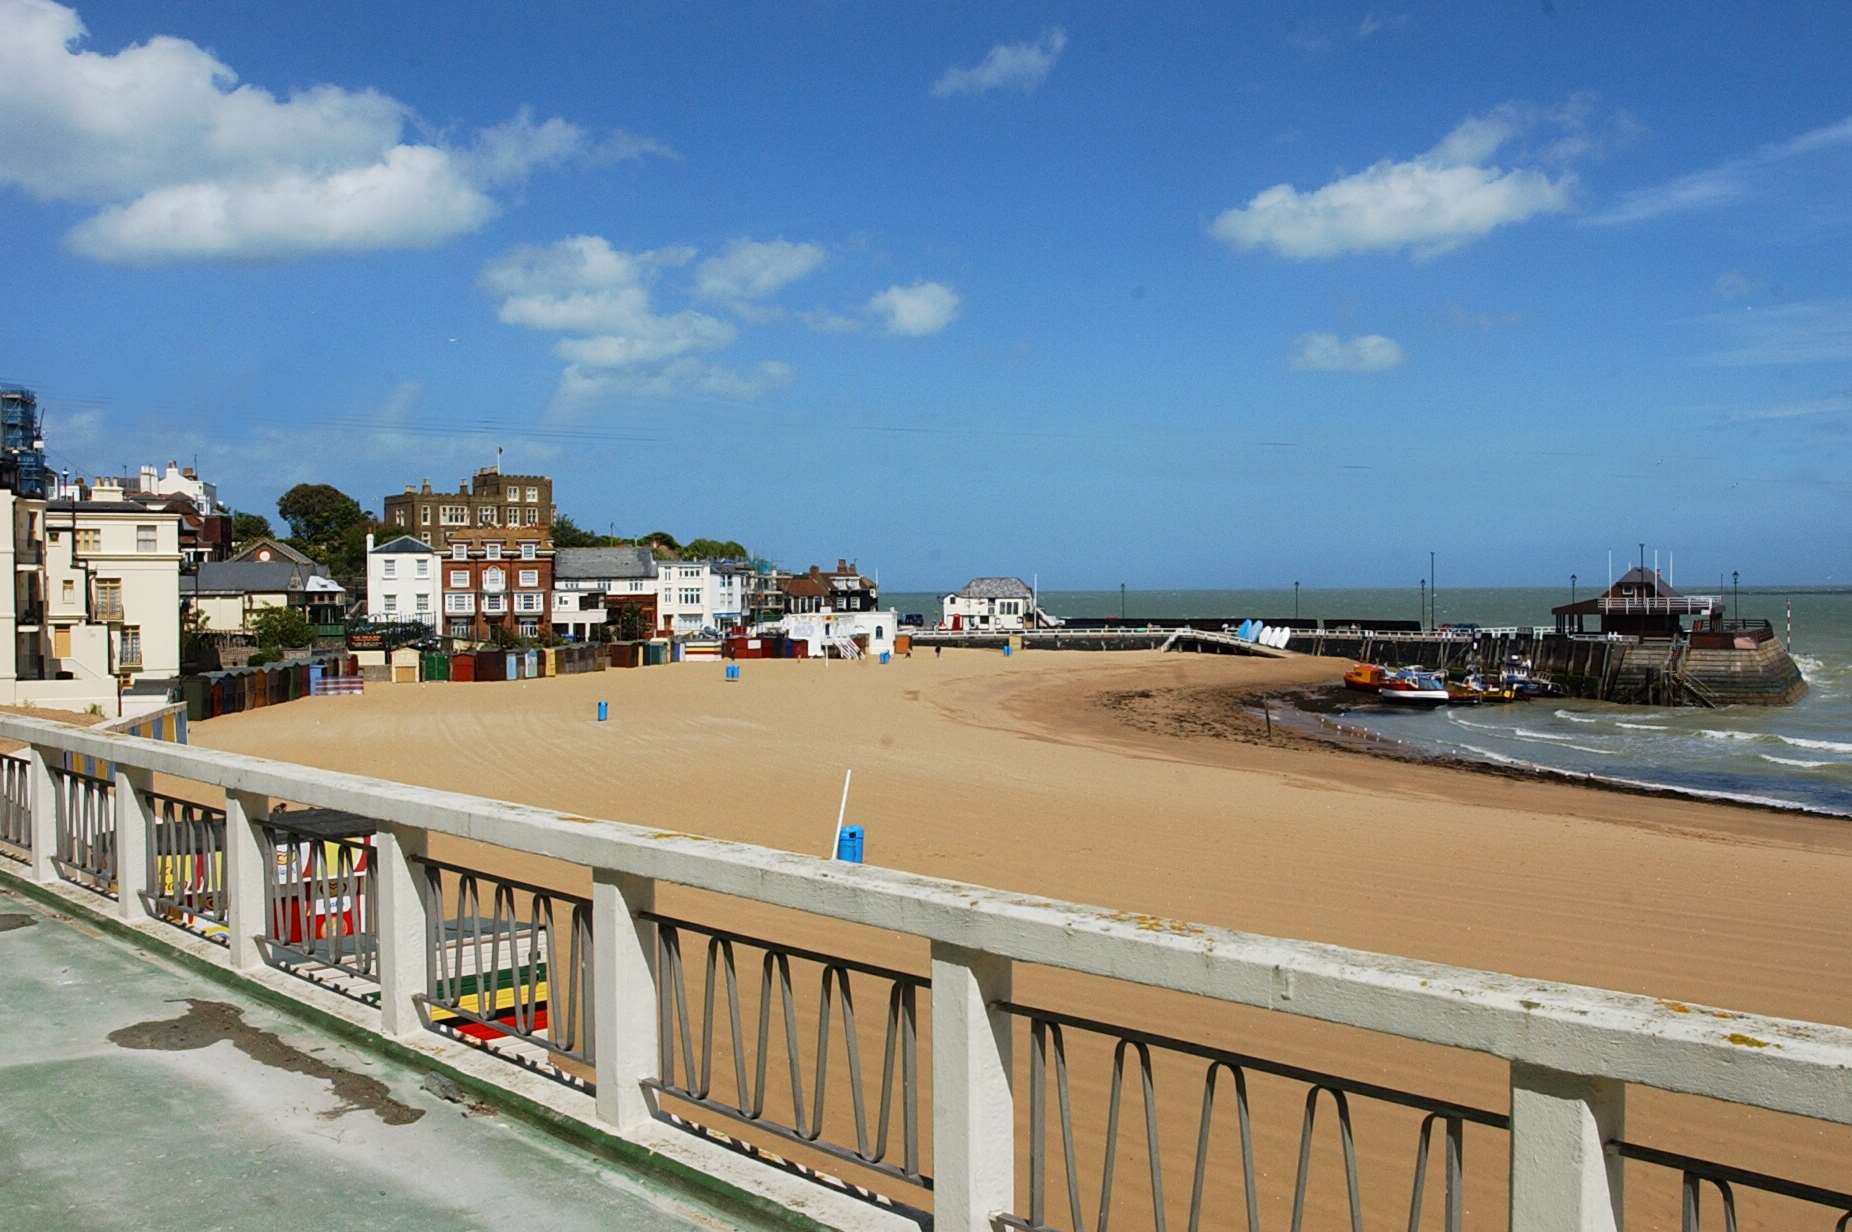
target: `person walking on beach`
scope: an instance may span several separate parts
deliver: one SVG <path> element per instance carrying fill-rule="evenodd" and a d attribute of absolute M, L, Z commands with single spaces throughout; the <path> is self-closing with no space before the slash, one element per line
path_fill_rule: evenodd
<path fill-rule="evenodd" d="M 939 659 L 942 655 L 943 646 L 935 645 L 934 649 L 935 651 L 935 659 Z"/>

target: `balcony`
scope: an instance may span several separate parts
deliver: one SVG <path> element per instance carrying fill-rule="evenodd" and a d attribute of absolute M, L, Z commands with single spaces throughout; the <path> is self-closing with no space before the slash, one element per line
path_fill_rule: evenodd
<path fill-rule="evenodd" d="M 393 1129 L 391 1158 L 429 1161 L 423 1189 L 471 1210 L 480 1184 L 543 1189 L 550 1214 L 622 1199 L 628 1180 L 561 1183 L 558 1164 L 529 1177 L 526 1126 L 541 1122 L 617 1161 L 650 1158 L 740 1211 L 775 1203 L 829 1228 L 945 1232 L 1096 1227 L 1255 1227 L 1263 1207 L 1289 1226 L 1447 1227 L 1620 1228 L 1620 1200 L 1644 1225 L 1702 1227 L 1852 1227 L 1852 1192 L 1745 1166 L 1745 1155 L 1842 1176 L 1852 1123 L 1852 1030 L 1211 927 L 179 745 L 130 742 L 64 724 L 3 716 L 0 737 L 29 744 L 36 758 L 0 757 L 1 909 L 37 926 L 7 974 L 36 1008 L 0 1039 L 0 1067 L 58 1111 L 28 1132 L 66 1135 L 131 1193 L 137 1226 L 179 1226 L 194 1192 L 162 1183 L 177 1174 L 342 1200 L 354 1226 L 382 1221 L 408 1170 L 384 1166 L 370 1117 Z M 159 1113 L 73 1092 L 66 1055 L 111 1023 L 104 1081 Z M 159 796 L 116 793 L 131 773 L 160 771 L 162 790 L 231 802 L 180 827 Z M 1262 1039 L 1344 1041 L 1349 1074 L 1257 1054 Z M 340 1131 L 296 1153 L 274 1148 L 274 1134 L 329 1132 L 314 1118 L 292 1117 L 307 1075 Z M 114 974 L 136 960 L 106 934 L 127 929 L 138 947 L 183 955 L 222 983 L 151 963 L 142 979 Z M 29 1195 L 63 1182 L 64 1141 L 50 1141 L 9 1178 Z M 321 1039 L 258 1008 L 257 999 L 297 1001 L 362 1043 Z M 551 886 L 515 878 L 493 851 L 559 860 Z M 493 1146 L 423 1133 L 470 1134 L 496 1106 L 513 1111 Z M 1441 1088 L 1471 1070 L 1501 1093 L 1478 1103 Z M 1425 1091 L 1389 1085 L 1381 1075 L 1418 1053 Z M 111 780 L 56 770 L 66 757 L 114 759 Z M 702 891 L 681 914 L 658 906 L 658 885 Z M 300 838 L 312 812 L 357 824 Z M 253 1057 L 284 1057 L 289 1083 Z M 625 1164 L 574 1162 L 574 1177 Z M 1808 1151 L 1768 1151 L 1768 1134 Z M 138 1053 L 168 1051 L 143 1074 Z"/>

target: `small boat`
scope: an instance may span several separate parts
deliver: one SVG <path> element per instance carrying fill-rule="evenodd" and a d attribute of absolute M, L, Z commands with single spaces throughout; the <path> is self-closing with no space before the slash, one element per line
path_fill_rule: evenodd
<path fill-rule="evenodd" d="M 1388 679 L 1387 669 L 1379 665 L 1359 663 L 1345 673 L 1343 680 L 1345 688 L 1377 695 Z"/>
<path fill-rule="evenodd" d="M 1547 679 L 1535 676 L 1531 660 L 1513 653 L 1508 659 L 1500 678 L 1500 686 L 1511 691 L 1515 698 L 1527 698 L 1561 696 L 1566 694 L 1562 687 Z"/>
<path fill-rule="evenodd" d="M 1444 674 L 1409 668 L 1403 668 L 1389 677 L 1379 691 L 1379 696 L 1385 701 L 1396 705 L 1426 708 L 1447 704 L 1449 696 Z"/>
<path fill-rule="evenodd" d="M 1500 702 L 1516 700 L 1516 694 L 1511 688 L 1488 687 L 1476 672 L 1468 675 L 1461 681 L 1447 681 L 1446 686 L 1450 704 L 1461 705 L 1479 704 L 1483 702 Z"/>

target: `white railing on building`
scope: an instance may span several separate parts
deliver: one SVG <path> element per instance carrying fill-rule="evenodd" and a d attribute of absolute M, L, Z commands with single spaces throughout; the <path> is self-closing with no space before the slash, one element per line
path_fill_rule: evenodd
<path fill-rule="evenodd" d="M 154 881 L 173 846 L 149 835 L 171 821 L 151 787 L 157 774 L 224 789 L 221 848 L 203 913 L 225 922 L 228 945 L 210 952 L 233 969 L 258 969 L 276 937 L 278 841 L 293 814 L 273 815 L 272 799 L 369 819 L 364 886 L 313 891 L 366 904 L 354 947 L 381 1033 L 395 1037 L 486 1017 L 481 993 L 511 975 L 512 1034 L 543 1058 L 577 1062 L 590 1071 L 588 1111 L 621 1137 L 659 1119 L 665 1095 L 929 1190 L 940 1232 L 1056 1226 L 1045 1187 L 1050 1060 L 1064 1142 L 1072 1143 L 1063 1032 L 1101 1034 L 1116 1042 L 1109 1140 L 1118 1132 L 1118 1092 L 1140 1076 L 1149 1101 L 1153 1051 L 1192 1056 L 1208 1066 L 1197 1176 L 1200 1183 L 1218 1074 L 1225 1077 L 1247 1147 L 1246 1070 L 1291 1078 L 1308 1086 L 1299 1190 L 1321 1101 L 1351 1156 L 1351 1097 L 1425 1110 L 1416 1167 L 1445 1158 L 1444 1226 L 1459 1227 L 1459 1137 L 1467 1123 L 1509 1133 L 1511 1229 L 1619 1228 L 1626 1162 L 1681 1172 L 1689 1203 L 1705 1183 L 1723 1196 L 1760 1189 L 1829 1207 L 1823 1227 L 1852 1207 L 1852 1196 L 1636 1145 L 1623 1137 L 1629 1083 L 1852 1126 L 1852 1031 L 1176 922 L 351 775 L 17 717 L 0 717 L 0 737 L 25 742 L 29 841 L 2 848 L 41 882 L 75 881 L 127 922 L 143 923 L 174 888 Z M 1015 1002 L 1014 965 L 1034 964 L 1491 1055 L 1510 1063 L 1510 1113 L 1474 1109 Z M 656 914 L 656 888 L 666 882 L 919 938 L 931 949 L 928 975 L 895 971 Z M 851 975 L 885 984 L 888 1019 L 877 1118 L 863 1105 L 857 1056 L 853 1140 L 830 1142 L 822 1130 L 829 1023 L 856 1037 L 848 994 Z M 589 901 L 428 859 L 427 842 L 442 834 L 591 869 Z M 792 961 L 822 970 L 814 1097 L 785 1122 L 765 1114 L 767 1040 L 784 1045 L 793 1095 L 803 1086 Z M 735 946 L 763 954 L 756 1077 L 736 1046 L 737 1100 L 711 1091 L 714 1034 L 749 1040 L 735 991 Z M 1016 1109 L 1026 1097 L 1033 1125 L 1031 1192 L 1017 1192 Z M 928 1004 L 931 1087 L 921 1090 L 913 1049 L 916 993 Z M 1106 1207 L 1113 1185 L 1110 1165 L 1082 1191 L 1070 1174 L 1066 1201 Z M 686 943 L 704 945 L 705 997 L 697 1014 L 684 972 Z M 1019 1025 L 1032 1041 L 1031 1090 L 1015 1091 L 1012 1058 Z M 558 987 L 544 1028 L 531 1009 L 540 967 Z M 108 762 L 110 779 L 76 778 L 62 768 L 72 756 Z M 931 1132 L 931 1177 L 921 1172 L 918 1132 Z M 1156 1115 L 1146 1104 L 1144 1127 L 1156 1143 Z M 1151 1191 L 1164 1201 L 1154 1154 Z M 346 877 L 359 861 L 316 876 Z"/>

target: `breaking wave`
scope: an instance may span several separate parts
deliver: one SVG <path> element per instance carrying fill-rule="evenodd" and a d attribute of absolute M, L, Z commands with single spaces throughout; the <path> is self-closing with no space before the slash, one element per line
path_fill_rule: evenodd
<path fill-rule="evenodd" d="M 1597 718 L 1580 716 L 1572 712 L 1562 709 L 1558 709 L 1554 711 L 1555 717 L 1575 723 L 1592 724 L 1599 722 Z"/>

